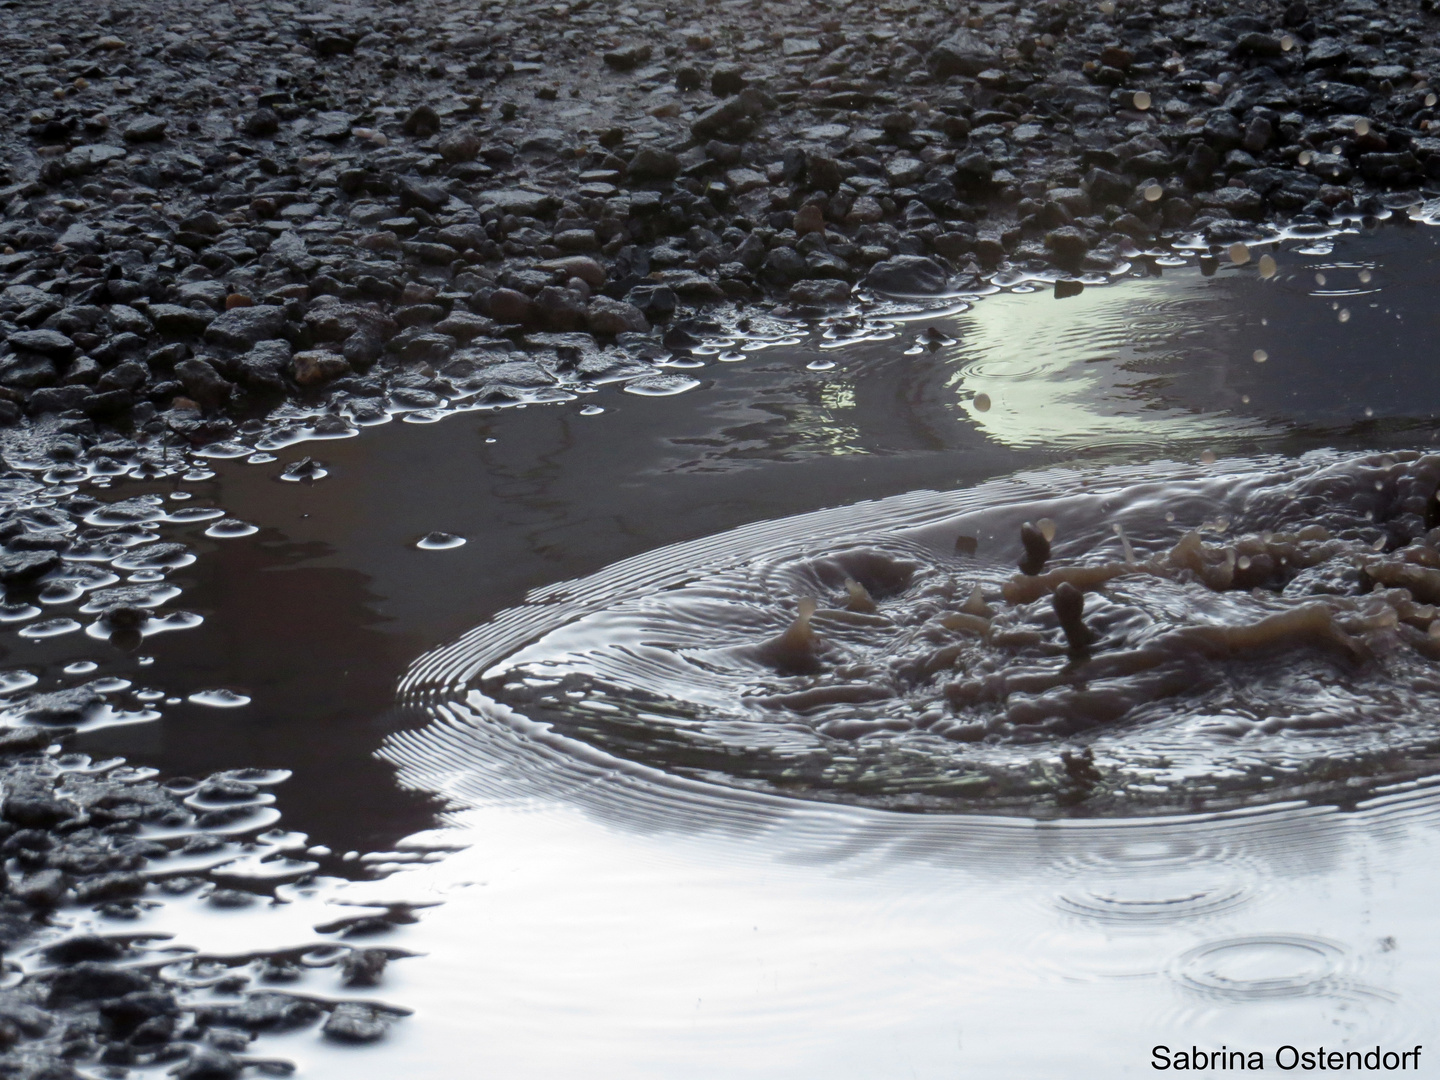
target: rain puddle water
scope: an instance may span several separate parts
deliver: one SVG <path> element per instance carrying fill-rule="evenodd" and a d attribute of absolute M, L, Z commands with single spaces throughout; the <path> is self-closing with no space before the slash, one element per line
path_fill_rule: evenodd
<path fill-rule="evenodd" d="M 1134 274 L 1102 287 L 1015 279 L 1004 296 L 957 298 L 945 312 L 841 318 L 750 352 L 739 339 L 693 347 L 670 382 L 381 425 L 349 438 L 236 447 L 175 468 L 8 480 L 46 528 L 89 545 L 84 567 L 6 594 L 4 691 L 16 722 L 44 724 L 33 695 L 80 690 L 45 707 L 82 714 L 75 752 L 197 777 L 242 765 L 288 770 L 257 808 L 256 843 L 227 852 L 236 881 L 267 881 L 279 903 L 220 913 L 197 897 L 175 897 L 125 923 L 246 971 L 277 950 L 295 953 L 298 991 L 414 1011 L 375 1047 L 337 1048 L 311 1030 L 262 1038 L 256 1052 L 295 1061 L 304 1076 L 493 1073 L 520 1077 L 1105 1076 L 1151 1069 L 1151 1047 L 1275 1049 L 1409 1049 L 1436 1034 L 1437 740 L 1430 532 L 1440 465 L 1428 456 L 1440 408 L 1434 231 L 1394 226 L 1338 239 L 1293 238 L 1198 266 L 1136 257 Z M 338 919 L 416 908 L 377 939 L 398 952 L 378 988 L 341 991 L 333 968 Z M 1021 575 L 1023 522 L 1050 536 L 1048 559 Z M 1082 596 L 1079 616 L 1051 598 L 1067 579 Z M 75 925 L 108 928 L 105 913 L 71 910 Z"/>

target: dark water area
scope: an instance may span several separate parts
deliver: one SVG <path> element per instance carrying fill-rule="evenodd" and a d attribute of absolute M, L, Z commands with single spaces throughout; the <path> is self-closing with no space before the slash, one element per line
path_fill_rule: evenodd
<path fill-rule="evenodd" d="M 286 822 L 339 850 L 376 850 L 428 823 L 434 808 L 425 797 L 398 790 L 373 752 L 389 731 L 410 723 L 393 710 L 394 686 L 413 658 L 553 581 L 584 576 L 624 557 L 752 522 L 919 489 L 953 490 L 1017 471 L 1061 464 L 1200 459 L 1200 455 L 1427 446 L 1440 405 L 1440 371 L 1429 360 L 1440 314 L 1431 302 L 1437 239 L 1429 228 L 1390 226 L 1366 236 L 1341 236 L 1332 255 L 1277 251 L 1281 271 L 1266 281 L 1252 262 L 1205 276 L 1196 266 L 1161 268 L 1061 300 L 1042 282 L 1030 293 L 980 298 L 950 317 L 918 317 L 843 348 L 817 334 L 798 345 L 765 349 L 732 364 L 699 355 L 698 388 L 673 397 L 643 398 L 612 387 L 575 402 L 455 414 L 433 424 L 393 422 L 352 439 L 303 444 L 260 466 L 219 460 L 214 479 L 184 487 L 261 530 L 252 537 L 200 541 L 198 562 L 172 575 L 205 625 L 159 639 L 146 680 L 181 696 L 203 686 L 228 686 L 254 699 L 243 709 L 217 710 L 181 702 L 157 721 L 85 735 L 82 750 L 139 757 L 165 771 L 197 774 L 251 762 L 296 770 L 286 792 Z M 69 663 L 80 641 L 64 637 L 23 645 L 17 657 Z M 285 462 L 307 454 L 323 461 L 329 475 L 308 484 L 277 481 Z M 417 551 L 415 541 L 436 529 L 467 538 L 453 550 Z M 86 641 L 81 651 L 122 676 L 130 659 L 108 658 Z M 114 497 L 156 489 L 122 480 Z"/>
<path fill-rule="evenodd" d="M 480 700 L 483 669 L 565 625 L 625 628 L 592 602 L 618 581 L 678 604 L 711 563 L 762 546 L 791 569 L 862 527 L 914 538 L 977 507 L 1000 523 L 977 537 L 997 591 L 1019 552 L 1013 515 L 1053 514 L 1057 563 L 1125 558 L 1105 514 L 1046 508 L 1110 477 L 1149 487 L 1124 525 L 1142 560 L 1161 557 L 1190 525 L 1183 509 L 1316 482 L 1333 500 L 1317 511 L 1358 559 L 1381 523 L 1367 499 L 1407 470 L 1425 477 L 1440 408 L 1435 230 L 1394 224 L 1361 234 L 1287 239 L 1216 263 L 1136 257 L 1130 276 L 1059 297 L 1053 282 L 1014 279 L 931 312 L 899 304 L 834 319 L 766 348 L 723 330 L 672 364 L 697 386 L 665 397 L 606 386 L 567 402 L 398 416 L 353 437 L 295 443 L 264 462 L 209 460 L 213 476 L 80 486 L 106 502 L 155 493 L 165 508 L 215 506 L 257 531 L 217 538 L 207 520 L 156 525 L 197 557 L 164 573 L 178 607 L 204 621 L 121 649 L 80 629 L 38 639 L 3 630 L 7 666 L 36 674 L 40 690 L 113 676 L 144 686 L 156 718 L 83 730 L 74 749 L 195 777 L 248 765 L 292 770 L 276 801 L 326 877 L 318 891 L 284 885 L 278 914 L 227 921 L 174 906 L 145 923 L 224 953 L 306 938 L 327 903 L 438 903 L 389 942 L 424 955 L 393 965 L 379 994 L 416 1012 L 364 1058 L 287 1036 L 266 1043 L 312 1076 L 401 1068 L 437 1077 L 467 1066 L 477 1037 L 490 1067 L 525 1077 L 711 1075 L 863 1077 L 1011 1068 L 1034 1008 L 1054 1017 L 1053 1039 L 1022 1056 L 1034 1076 L 1111 1075 L 1117 1059 L 1137 1068 L 1159 1028 L 1219 1044 L 1346 1031 L 1411 1042 L 1434 1029 L 1425 1012 L 1440 954 L 1426 929 L 1436 814 L 1429 734 L 1405 731 L 1405 761 L 1381 760 L 1353 790 L 1270 782 L 1268 768 L 1295 748 L 1282 724 L 1219 814 L 1178 819 L 1175 799 L 1100 804 L 1091 822 L 1027 820 L 1088 813 L 1041 798 L 991 805 L 1008 819 L 971 814 L 963 803 L 890 805 L 860 788 L 790 791 L 633 741 L 598 738 L 528 710 L 524 695 Z M 808 563 L 752 606 L 782 630 L 806 573 L 839 595 Z M 1401 629 L 1363 597 L 1335 616 L 1371 644 Z M 1160 746 L 1164 732 L 1118 730 L 1097 762 Z M 1002 741 L 985 752 L 1055 758 L 1069 739 Z M 415 845 L 462 850 L 408 869 L 384 854 Z M 1339 760 L 1391 738 L 1376 724 L 1369 744 L 1305 742 Z M 281 473 L 307 455 L 324 465 L 320 479 L 287 481 Z M 348 887 L 334 882 L 378 861 L 390 876 Z M 1169 609 L 1143 595 L 1114 624 Z M 1352 471 L 1344 491 L 1310 476 L 1332 466 Z M 1279 527 L 1237 511 L 1235 532 Z M 77 600 L 44 613 L 84 622 Z M 571 1018 L 568 1039 L 549 1036 L 556 1015 Z M 870 736 L 841 726 L 835 745 Z"/>

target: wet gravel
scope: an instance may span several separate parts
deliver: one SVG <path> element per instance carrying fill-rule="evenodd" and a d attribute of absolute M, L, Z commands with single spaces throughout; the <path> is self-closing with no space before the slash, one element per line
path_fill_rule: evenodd
<path fill-rule="evenodd" d="M 1007 263 L 1104 272 L 1136 253 L 1194 233 L 1219 245 L 1255 233 L 1265 222 L 1327 219 L 1411 201 L 1440 167 L 1429 75 L 1440 57 L 1426 3 L 1267 4 L 830 4 L 381 3 L 78 3 L 0 6 L 6 56 L 0 276 L 0 420 L 58 413 L 81 433 L 173 431 L 197 444 L 217 441 L 286 398 L 327 404 L 337 429 L 375 419 L 387 408 L 424 409 L 458 393 L 502 403 L 564 384 L 655 377 L 653 360 L 687 346 L 715 313 L 745 306 L 805 317 L 875 294 L 935 294 Z"/>
<path fill-rule="evenodd" d="M 260 832 L 275 819 L 257 798 L 277 775 L 260 770 L 238 770 L 205 779 L 173 778 L 161 783 L 151 771 L 64 753 L 59 744 L 73 730 L 59 725 L 13 730 L 0 738 L 0 790 L 0 853 L 6 859 L 0 893 L 0 942 L 7 956 L 0 985 L 0 1074 L 54 1080 L 77 1075 L 77 1066 L 119 1078 L 134 1068 L 163 1065 L 172 1076 L 221 1080 L 252 1066 L 260 1074 L 289 1075 L 294 1064 L 258 1053 L 252 1044 L 259 1035 L 317 1028 L 322 1038 L 341 1043 L 368 1043 L 382 1038 L 404 1008 L 344 998 L 345 989 L 380 986 L 388 962 L 407 953 L 377 945 L 374 936 L 415 918 L 403 909 L 360 915 L 316 928 L 335 942 L 266 954 L 218 957 L 166 947 L 155 933 L 127 933 L 127 924 L 166 903 L 190 896 L 219 911 L 272 903 L 274 888 L 237 888 L 222 867 L 242 855 L 288 859 L 286 838 L 277 831 Z M 322 997 L 284 989 L 316 965 L 335 969 L 338 995 Z M 302 873 L 285 878 L 303 886 L 308 868 L 297 863 Z M 102 924 L 100 933 L 77 924 L 85 918 Z"/>
<path fill-rule="evenodd" d="M 809 317 L 878 295 L 938 295 L 1006 265 L 1103 272 L 1187 236 L 1224 246 L 1277 222 L 1317 221 L 1411 203 L 1440 170 L 1436 99 L 1426 82 L 1440 63 L 1430 2 L 1094 4 L 600 3 L 105 3 L 83 0 L 46 6 L 3 0 L 0 130 L 0 423 L 13 426 L 6 457 L 43 456 L 47 477 L 165 473 L 172 444 L 200 446 L 255 433 L 277 404 L 297 401 L 326 410 L 308 434 L 338 436 L 398 409 L 425 410 L 459 394 L 492 404 L 535 398 L 564 386 L 666 379 L 654 362 L 697 343 L 716 318 Z M 154 961 L 124 923 L 165 896 L 202 893 L 219 909 L 262 902 L 209 873 L 165 870 L 222 845 L 264 844 L 247 832 L 244 775 L 162 783 L 147 771 L 66 755 L 60 745 L 114 690 L 3 688 L 16 726 L 0 736 L 0 943 L 18 957 L 80 909 L 114 923 L 115 933 L 63 936 L 27 967 L 8 961 L 0 997 L 0 1073 L 56 1080 L 86 1065 L 118 1070 L 161 1063 L 192 1079 L 289 1070 L 289 1064 L 248 1054 L 255 1033 L 316 1025 L 331 1040 L 379 1039 L 396 1014 L 369 1003 L 317 999 L 281 990 L 299 956 L 248 958 L 241 974 L 212 958 Z M 157 573 L 186 552 L 117 519 L 106 536 L 70 535 L 94 501 L 6 516 L 0 570 L 7 601 L 48 585 L 81 590 L 99 543 Z M 88 606 L 112 641 L 142 634 L 168 595 L 145 587 L 93 595 Z M 390 924 L 316 928 L 341 938 L 331 960 L 345 986 L 374 986 L 398 952 L 350 941 Z M 233 1002 L 196 1004 L 185 990 L 228 980 Z"/>

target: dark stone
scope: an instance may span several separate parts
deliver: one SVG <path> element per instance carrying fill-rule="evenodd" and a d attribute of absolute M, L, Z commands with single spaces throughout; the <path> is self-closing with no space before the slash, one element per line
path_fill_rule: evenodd
<path fill-rule="evenodd" d="M 204 336 L 207 342 L 227 348 L 244 351 L 263 341 L 282 337 L 286 324 L 284 308 L 266 305 L 254 305 L 233 308 L 217 316 L 205 329 Z"/>
<path fill-rule="evenodd" d="M 878 292 L 896 295 L 931 295 L 942 292 L 948 285 L 949 273 L 936 261 L 927 257 L 915 255 L 900 255 L 875 264 L 865 278 L 865 285 Z"/>
<path fill-rule="evenodd" d="M 190 398 L 207 410 L 218 409 L 229 402 L 233 387 L 208 361 L 192 357 L 175 365 L 175 373 Z"/>
<path fill-rule="evenodd" d="M 81 1002 L 121 997 L 128 994 L 150 990 L 148 978 L 143 973 L 95 962 L 83 962 L 56 972 L 51 978 L 47 1004 L 53 1008 Z"/>
<path fill-rule="evenodd" d="M 41 354 L 61 361 L 68 360 L 77 353 L 77 347 L 71 338 L 55 330 L 41 329 L 15 332 L 9 335 L 7 340 L 13 347 Z"/>
<path fill-rule="evenodd" d="M 356 1003 L 342 1003 L 336 1007 L 322 1029 L 327 1038 L 346 1043 L 366 1043 L 378 1041 L 386 1034 L 389 1025 L 387 1016 L 374 1008 Z"/>
<path fill-rule="evenodd" d="M 411 111 L 403 122 L 403 129 L 407 135 L 418 138 L 425 138 L 437 134 L 440 128 L 439 116 L 431 106 L 422 104 Z"/>

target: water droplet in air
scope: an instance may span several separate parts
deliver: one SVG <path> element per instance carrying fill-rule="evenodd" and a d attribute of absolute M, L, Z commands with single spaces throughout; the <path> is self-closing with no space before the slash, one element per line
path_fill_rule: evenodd
<path fill-rule="evenodd" d="M 1112 0 L 1102 0 L 1098 7 L 1101 14 L 1106 16 L 1113 14 L 1116 6 Z"/>
<path fill-rule="evenodd" d="M 1440 99 L 1437 99 L 1437 95 L 1433 93 L 1428 93 L 1423 100 L 1426 107 L 1434 107 Z"/>
<path fill-rule="evenodd" d="M 1374 414 L 1374 410 L 1373 407 L 1365 407 L 1364 413 L 1367 418 L 1373 418 Z"/>
<path fill-rule="evenodd" d="M 1200 461 L 1205 464 L 1213 464 L 1217 459 L 1216 453 L 1212 450 L 1207 449 L 1200 454 Z"/>
<path fill-rule="evenodd" d="M 1348 308 L 1342 308 L 1339 312 L 1338 318 L 1341 323 L 1347 323 L 1350 319 L 1350 312 Z"/>
<path fill-rule="evenodd" d="M 1165 515 L 1165 521 L 1173 523 L 1175 519 L 1175 514 L 1171 511 L 1167 511 Z"/>
<path fill-rule="evenodd" d="M 1294 39 L 1291 35 L 1287 34 L 1282 36 L 1281 41 L 1281 45 L 1282 51 L 1288 52 L 1293 50 L 1295 43 Z"/>
<path fill-rule="evenodd" d="M 1372 272 L 1368 269 L 1362 269 L 1358 275 L 1359 281 L 1363 284 L 1367 284 L 1371 282 L 1373 278 Z"/>
<path fill-rule="evenodd" d="M 1156 183 L 1145 186 L 1143 194 L 1146 201 L 1153 202 L 1157 201 L 1162 198 L 1164 192 L 1163 188 L 1160 184 Z"/>
<path fill-rule="evenodd" d="M 1250 395 L 1246 394 L 1241 396 L 1241 402 L 1246 405 L 1250 404 L 1251 400 Z"/>
<path fill-rule="evenodd" d="M 251 702 L 251 697 L 226 689 L 218 689 L 199 691 L 190 695 L 187 700 L 194 704 L 222 708 L 232 708 L 246 705 Z"/>
<path fill-rule="evenodd" d="M 449 550 L 463 546 L 468 541 L 463 537 L 439 531 L 435 531 L 428 534 L 415 543 L 417 548 L 423 550 Z"/>
<path fill-rule="evenodd" d="M 988 394 L 980 393 L 975 395 L 973 402 L 975 410 L 979 412 L 987 412 L 991 407 L 991 400 Z"/>
<path fill-rule="evenodd" d="M 1300 153 L 1297 158 L 1298 162 L 1302 167 L 1310 165 L 1313 159 L 1313 152 L 1306 150 Z"/>
<path fill-rule="evenodd" d="M 1316 272 L 1315 279 L 1317 285 L 1324 287 L 1328 281 L 1325 274 Z"/>
<path fill-rule="evenodd" d="M 1134 107 L 1138 110 L 1144 111 L 1150 108 L 1152 102 L 1151 95 L 1147 92 L 1142 90 L 1135 92 L 1132 99 Z"/>
<path fill-rule="evenodd" d="M 1247 570 L 1251 565 L 1251 559 L 1247 556 L 1240 556 L 1236 563 L 1237 568 L 1241 570 Z"/>
<path fill-rule="evenodd" d="M 1367 135 L 1370 131 L 1370 124 L 1368 120 L 1364 118 L 1359 118 L 1354 125 L 1354 131 L 1359 136 Z"/>
<path fill-rule="evenodd" d="M 1278 265 L 1274 257 L 1267 253 L 1260 258 L 1258 265 L 1260 276 L 1265 279 L 1269 279 L 1274 277 L 1278 270 Z"/>
<path fill-rule="evenodd" d="M 1053 541 L 1056 534 L 1056 524 L 1053 519 L 1047 517 L 1039 519 L 1036 523 L 1036 527 L 1047 542 Z"/>
<path fill-rule="evenodd" d="M 1268 353 L 1262 349 L 1255 349 L 1252 355 L 1253 359 L 1256 363 L 1265 363 L 1268 359 Z"/>
<path fill-rule="evenodd" d="M 1246 244 L 1237 242 L 1229 247 L 1228 252 L 1229 257 L 1232 263 L 1236 265 L 1243 265 L 1249 262 L 1251 255 L 1249 248 Z"/>

